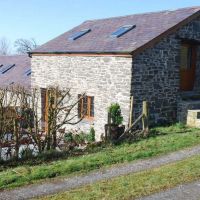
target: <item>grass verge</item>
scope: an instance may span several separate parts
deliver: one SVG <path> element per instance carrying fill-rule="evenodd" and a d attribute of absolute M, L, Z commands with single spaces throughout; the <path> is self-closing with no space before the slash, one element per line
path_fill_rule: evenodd
<path fill-rule="evenodd" d="M 119 163 L 123 163 L 132 161 L 140 159 L 149 158 L 160 155 L 166 154 L 170 152 L 194 146 L 200 144 L 200 129 L 191 129 L 178 125 L 169 127 L 152 129 L 151 132 L 151 137 L 144 140 L 138 141 L 131 144 L 126 143 L 116 146 L 111 146 L 103 149 L 99 152 L 81 156 L 77 157 L 70 158 L 65 160 L 60 160 L 46 164 L 46 163 L 40 165 L 32 166 L 22 166 L 10 169 L 0 172 L 0 189 L 12 188 L 24 185 L 33 183 L 37 181 L 41 181 L 46 179 L 61 176 L 70 176 L 79 173 L 85 173 L 92 170 L 98 169 L 102 167 L 107 167 L 113 164 Z"/>
<path fill-rule="evenodd" d="M 134 199 L 160 191 L 166 189 L 171 188 L 179 184 L 194 181 L 200 179 L 200 156 L 194 156 L 194 157 L 181 161 L 150 170 L 138 173 L 128 175 L 119 177 L 109 180 L 99 182 L 66 192 L 57 194 L 50 196 L 40 198 L 40 200 L 93 200 L 97 199 L 112 200 Z"/>

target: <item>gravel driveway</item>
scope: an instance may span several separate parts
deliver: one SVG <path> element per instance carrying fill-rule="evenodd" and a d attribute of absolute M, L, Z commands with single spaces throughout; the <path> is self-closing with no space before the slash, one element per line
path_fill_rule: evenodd
<path fill-rule="evenodd" d="M 86 175 L 79 176 L 75 176 L 72 178 L 56 180 L 53 180 L 36 185 L 31 185 L 23 187 L 8 191 L 2 191 L 0 194 L 0 200 L 21 200 L 28 199 L 39 196 L 52 194 L 57 192 L 69 190 L 80 186 L 96 182 L 104 179 L 108 179 L 122 175 L 124 175 L 150 169 L 156 167 L 178 161 L 195 155 L 200 154 L 200 145 L 195 147 L 188 149 L 183 150 L 158 157 L 150 159 L 131 162 L 132 163 L 121 164 L 104 170 L 100 170 L 93 172 L 89 173 Z M 174 198 L 170 199 L 171 200 Z"/>

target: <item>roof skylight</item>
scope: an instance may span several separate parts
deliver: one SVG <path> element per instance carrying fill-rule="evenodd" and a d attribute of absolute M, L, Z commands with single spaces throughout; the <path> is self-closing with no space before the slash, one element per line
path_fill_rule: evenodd
<path fill-rule="evenodd" d="M 25 71 L 25 75 L 27 76 L 31 75 L 31 69 L 29 69 Z"/>
<path fill-rule="evenodd" d="M 126 25 L 121 27 L 111 34 L 112 37 L 119 37 L 123 35 L 131 30 L 137 26 L 135 25 Z"/>
<path fill-rule="evenodd" d="M 69 40 L 75 40 L 90 32 L 92 30 L 90 29 L 84 29 L 86 30 L 82 30 L 73 34 L 69 37 Z"/>
<path fill-rule="evenodd" d="M 10 64 L 8 65 L 3 66 L 5 65 L 3 65 L 0 69 L 0 73 L 3 74 L 10 70 L 11 69 L 16 65 L 14 64 Z"/>

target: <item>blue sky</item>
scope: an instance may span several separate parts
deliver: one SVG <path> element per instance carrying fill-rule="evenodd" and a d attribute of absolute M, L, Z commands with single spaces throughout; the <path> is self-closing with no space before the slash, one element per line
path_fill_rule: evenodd
<path fill-rule="evenodd" d="M 137 13 L 170 9 L 174 9 L 183 7 L 200 6 L 200 0 L 0 0 L 0 38 L 5 37 L 12 43 L 18 38 L 35 38 L 38 44 L 42 44 L 66 31 L 88 19 L 104 18 L 114 16 L 119 16 Z"/>

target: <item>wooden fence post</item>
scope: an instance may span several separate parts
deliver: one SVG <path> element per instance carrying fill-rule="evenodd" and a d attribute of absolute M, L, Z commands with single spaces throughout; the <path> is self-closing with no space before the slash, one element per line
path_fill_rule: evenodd
<path fill-rule="evenodd" d="M 105 127 L 105 139 L 106 143 L 110 138 L 111 130 L 111 116 L 110 112 L 108 112 L 108 115 L 107 118 L 108 116 L 107 121 L 107 125 L 106 126 L 108 127 Z"/>
<path fill-rule="evenodd" d="M 149 121 L 148 117 L 149 119 L 148 105 L 147 101 L 143 101 L 143 105 L 142 112 L 143 116 L 142 120 L 142 124 L 143 128 L 144 136 L 147 136 L 149 131 L 149 124 L 148 119 Z"/>
<path fill-rule="evenodd" d="M 130 110 L 129 123 L 129 129 L 132 125 L 133 121 L 133 96 L 131 96 L 130 105 Z"/>
<path fill-rule="evenodd" d="M 111 131 L 111 114 L 112 113 L 108 112 L 108 131 L 107 140 L 110 139 Z"/>
<path fill-rule="evenodd" d="M 13 119 L 13 126 L 14 130 L 15 142 L 15 154 L 17 161 L 19 157 L 19 145 L 20 147 L 19 140 L 18 125 L 18 124 L 16 119 Z"/>

